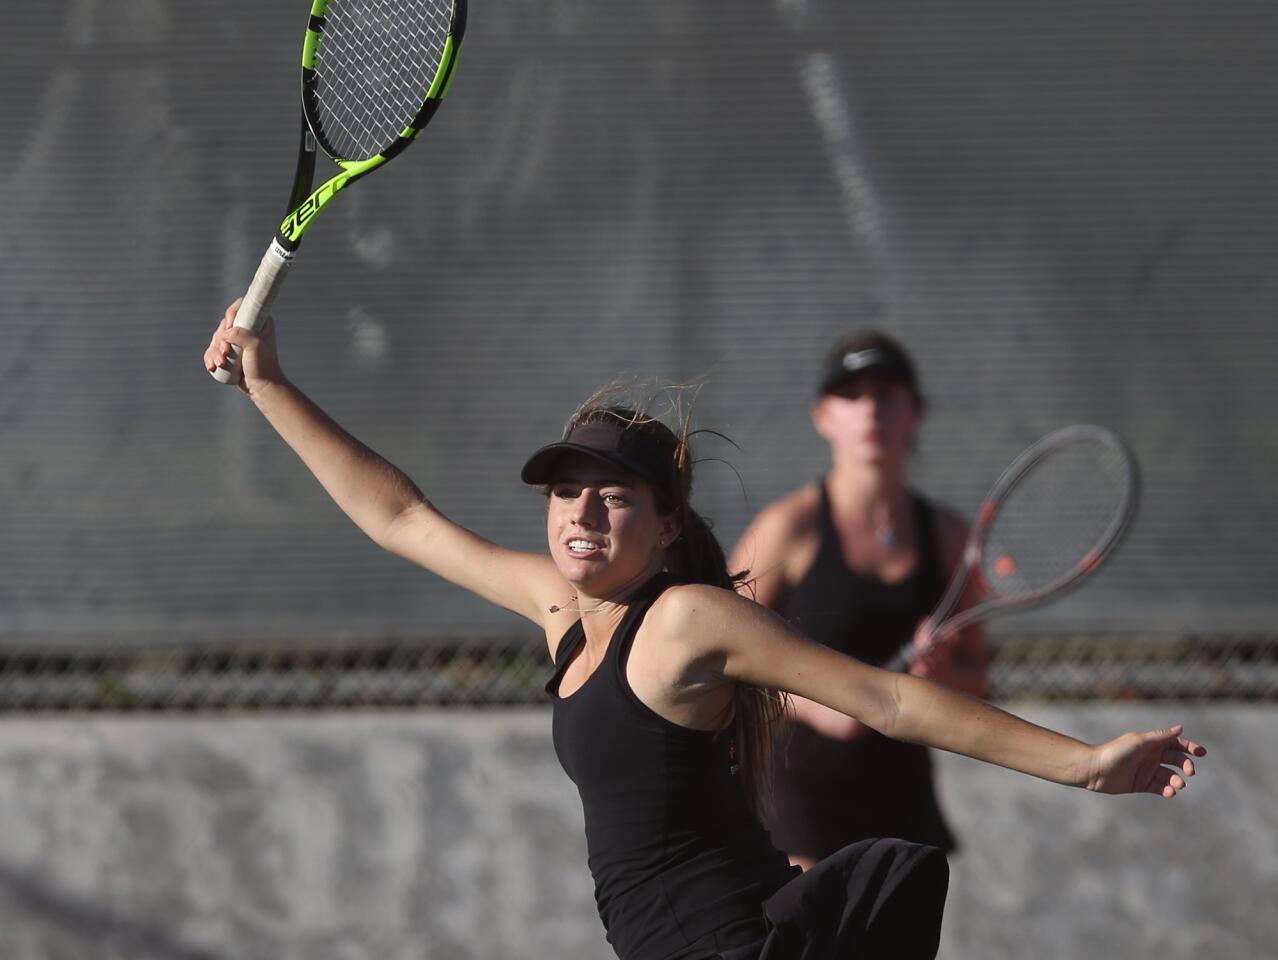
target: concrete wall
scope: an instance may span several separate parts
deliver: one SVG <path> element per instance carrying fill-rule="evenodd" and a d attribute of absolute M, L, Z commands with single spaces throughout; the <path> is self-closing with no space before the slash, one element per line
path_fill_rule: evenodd
<path fill-rule="evenodd" d="M 609 958 L 592 904 L 575 790 L 554 764 L 546 712 L 449 712 L 431 713 L 182 717 L 98 716 L 7 719 L 0 732 L 0 957 L 15 960 L 515 960 Z M 1181 720 L 1212 749 L 1200 779 L 1177 801 L 1089 796 L 958 758 L 940 757 L 942 788 L 966 849 L 955 862 L 942 956 L 951 958 L 1066 957 L 1255 958 L 1278 953 L 1278 817 L 1274 805 L 1278 764 L 1272 707 L 1091 706 L 1023 708 L 1031 719 L 1089 738 Z"/>

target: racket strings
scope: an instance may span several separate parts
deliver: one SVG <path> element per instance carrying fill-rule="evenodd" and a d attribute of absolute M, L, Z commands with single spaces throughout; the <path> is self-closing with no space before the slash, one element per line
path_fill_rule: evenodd
<path fill-rule="evenodd" d="M 384 151 L 406 129 L 419 112 L 439 70 L 451 24 L 452 0 L 331 0 L 316 53 L 315 97 L 318 132 L 333 156 L 351 160 L 367 159 Z"/>
<path fill-rule="evenodd" d="M 1034 462 L 1010 489 L 1000 505 L 986 537 L 982 560 L 982 573 L 995 590 L 1006 597 L 1034 593 L 1070 578 L 1108 549 L 1122 529 L 1133 490 L 1134 473 L 1126 454 L 1120 448 L 1096 441 L 1076 441 L 1060 446 Z"/>

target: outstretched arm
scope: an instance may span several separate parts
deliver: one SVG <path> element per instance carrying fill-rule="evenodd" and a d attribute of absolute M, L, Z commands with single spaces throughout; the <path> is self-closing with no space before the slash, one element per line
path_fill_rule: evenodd
<path fill-rule="evenodd" d="M 667 609 L 669 627 L 698 646 L 697 657 L 729 679 L 802 695 L 846 714 L 891 737 L 947 750 L 1059 783 L 1110 793 L 1149 792 L 1172 798 L 1195 772 L 1193 758 L 1206 754 L 1202 746 L 1181 736 L 1181 728 L 1126 734 L 1105 744 L 1091 745 L 1028 722 L 980 700 L 920 678 L 873 668 L 806 639 L 769 611 L 731 593 L 710 587 L 683 587 Z"/>
<path fill-rule="evenodd" d="M 803 577 L 814 561 L 820 538 L 816 523 L 819 505 L 819 492 L 814 484 L 794 492 L 764 507 L 749 525 L 732 552 L 727 566 L 731 572 L 747 571 L 749 576 L 738 588 L 738 592 L 773 610 L 779 610 L 785 602 L 792 585 Z M 855 719 L 807 698 L 792 693 L 789 699 L 789 711 L 794 720 L 830 739 L 849 741 L 865 735 L 866 727 Z"/>
<path fill-rule="evenodd" d="M 284 376 L 276 350 L 273 320 L 269 318 L 257 334 L 232 325 L 239 301 L 228 308 L 203 357 L 209 371 L 224 362 L 231 343 L 242 347 L 243 390 L 285 442 L 295 451 L 336 503 L 376 544 L 539 624 L 546 607 L 543 597 L 563 595 L 564 588 L 550 558 L 503 549 L 453 523 L 436 510 L 404 473 L 349 434 Z"/>

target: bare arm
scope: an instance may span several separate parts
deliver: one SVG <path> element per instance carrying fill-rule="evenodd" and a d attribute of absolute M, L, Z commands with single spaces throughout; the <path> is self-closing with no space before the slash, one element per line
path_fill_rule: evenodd
<path fill-rule="evenodd" d="M 503 549 L 453 523 L 435 509 L 404 473 L 349 434 L 282 375 L 276 352 L 273 321 L 269 320 L 258 334 L 231 325 L 239 302 L 229 308 L 204 357 L 206 368 L 211 369 L 223 360 L 231 342 L 243 347 L 241 387 L 280 436 L 292 448 L 340 508 L 378 545 L 540 625 L 546 606 L 544 598 L 566 592 L 550 558 Z"/>
<path fill-rule="evenodd" d="M 784 604 L 792 585 L 800 580 L 814 561 L 819 539 L 815 526 L 820 494 L 810 485 L 770 504 L 760 511 L 739 540 L 729 561 L 731 571 L 748 570 L 750 575 L 742 592 L 772 610 L 777 610 Z M 827 738 L 849 742 L 867 732 L 865 726 L 854 718 L 793 692 L 789 699 L 789 711 L 793 719 Z"/>
<path fill-rule="evenodd" d="M 1179 737 L 1179 728 L 1126 735 L 1096 747 L 1028 722 L 974 698 L 923 679 L 877 669 L 807 640 L 769 611 L 728 592 L 709 587 L 682 587 L 667 611 L 668 623 L 698 648 L 698 655 L 727 679 L 796 693 L 844 713 L 891 737 L 943 749 L 1059 783 L 1106 792 L 1152 792 L 1173 797 L 1195 770 L 1191 757 L 1205 754 L 1202 746 Z"/>

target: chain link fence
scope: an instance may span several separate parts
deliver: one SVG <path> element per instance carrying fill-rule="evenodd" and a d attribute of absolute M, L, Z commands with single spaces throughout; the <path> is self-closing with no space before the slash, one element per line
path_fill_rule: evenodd
<path fill-rule="evenodd" d="M 484 636 L 354 643 L 93 649 L 89 651 L 10 649 L 0 653 L 0 711 L 246 711 L 536 705 L 548 703 L 542 688 L 551 673 L 541 638 Z M 1278 701 L 1278 636 L 1261 634 L 1167 635 L 1092 633 L 1018 633 L 991 637 L 991 698 L 995 700 L 1227 700 Z"/>

